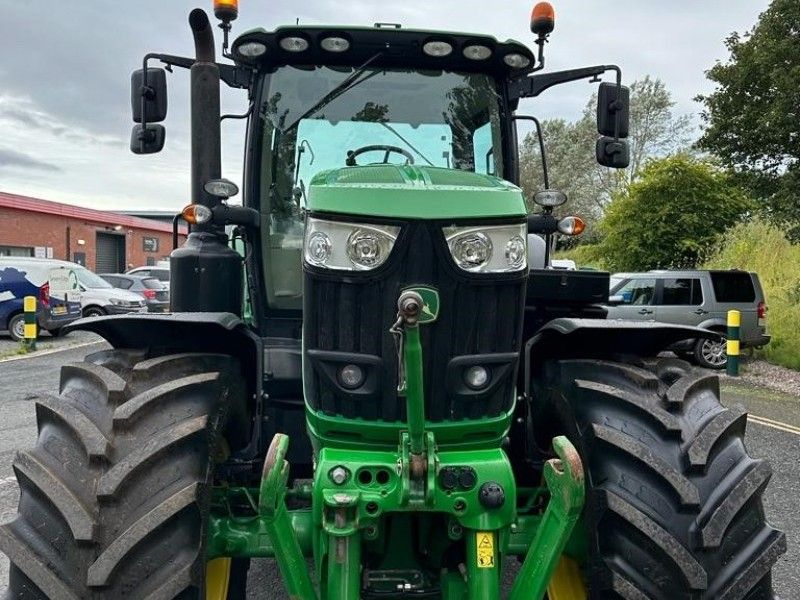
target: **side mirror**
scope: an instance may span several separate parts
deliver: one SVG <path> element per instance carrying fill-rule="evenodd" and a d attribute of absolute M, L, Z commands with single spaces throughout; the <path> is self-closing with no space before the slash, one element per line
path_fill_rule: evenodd
<path fill-rule="evenodd" d="M 615 83 L 604 82 L 599 85 L 597 111 L 597 127 L 599 135 L 614 137 L 625 138 L 629 135 L 630 89 L 624 86 L 618 87 Z M 617 124 L 619 128 L 617 133 L 615 128 Z"/>
<path fill-rule="evenodd" d="M 159 152 L 163 149 L 165 140 L 165 128 L 159 124 L 151 124 L 149 123 L 145 126 L 139 124 L 134 126 L 131 134 L 130 147 L 131 151 L 136 154 L 150 154 Z"/>
<path fill-rule="evenodd" d="M 163 121 L 167 114 L 167 87 L 165 70 L 160 68 L 147 68 L 147 85 L 144 84 L 144 70 L 140 69 L 132 73 L 131 80 L 131 102 L 133 121 L 141 124 L 143 120 L 142 107 L 142 99 L 144 99 L 146 123 L 157 123 Z"/>
<path fill-rule="evenodd" d="M 613 296 L 609 296 L 609 300 L 608 301 L 609 305 L 616 305 L 620 304 L 624 302 L 624 297 L 621 295 L 611 295 Z"/>
<path fill-rule="evenodd" d="M 630 163 L 630 151 L 628 141 L 623 139 L 616 140 L 612 137 L 604 137 L 598 139 L 596 145 L 596 158 L 598 163 L 603 166 L 618 169 L 627 168 Z"/>

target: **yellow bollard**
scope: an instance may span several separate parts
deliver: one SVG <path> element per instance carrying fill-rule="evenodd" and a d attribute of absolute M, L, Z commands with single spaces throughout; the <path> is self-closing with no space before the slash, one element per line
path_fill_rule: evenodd
<path fill-rule="evenodd" d="M 37 331 L 36 315 L 37 305 L 37 298 L 33 296 L 26 296 L 24 299 L 24 335 L 23 346 L 29 351 L 36 351 Z"/>
<path fill-rule="evenodd" d="M 739 376 L 740 332 L 741 313 L 737 310 L 730 310 L 727 314 L 727 341 L 726 348 L 727 358 L 726 371 L 729 376 Z"/>

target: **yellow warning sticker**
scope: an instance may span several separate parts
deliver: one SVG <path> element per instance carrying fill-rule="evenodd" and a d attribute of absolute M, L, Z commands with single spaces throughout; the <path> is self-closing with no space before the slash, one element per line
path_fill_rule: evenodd
<path fill-rule="evenodd" d="M 480 568 L 491 568 L 495 567 L 494 536 L 494 532 L 476 532 L 477 560 L 477 566 Z"/>

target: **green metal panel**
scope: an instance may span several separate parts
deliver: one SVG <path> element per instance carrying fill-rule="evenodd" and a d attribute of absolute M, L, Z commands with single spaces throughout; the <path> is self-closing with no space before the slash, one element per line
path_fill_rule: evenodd
<path fill-rule="evenodd" d="M 368 165 L 324 171 L 316 175 L 309 186 L 308 207 L 311 211 L 381 217 L 411 219 L 449 219 L 505 217 L 524 217 L 527 211 L 521 190 L 512 184 L 491 176 L 465 171 L 406 165 Z"/>

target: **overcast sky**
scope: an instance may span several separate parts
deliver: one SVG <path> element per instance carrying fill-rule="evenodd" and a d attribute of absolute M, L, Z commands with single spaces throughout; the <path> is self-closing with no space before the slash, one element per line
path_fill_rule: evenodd
<path fill-rule="evenodd" d="M 170 87 L 166 148 L 162 153 L 144 157 L 132 155 L 129 150 L 130 123 L 129 74 L 140 65 L 142 56 L 149 50 L 191 56 L 192 44 L 186 18 L 191 8 L 204 3 L 190 0 L 0 0 L 0 190 L 97 208 L 178 210 L 188 202 L 188 73 L 179 69 L 167 79 Z M 703 72 L 717 60 L 728 58 L 722 41 L 730 32 L 750 29 L 769 0 L 556 0 L 557 24 L 547 49 L 547 68 L 554 70 L 597 64 L 619 63 L 627 83 L 648 74 L 664 80 L 678 104 L 677 112 L 696 115 L 699 109 L 691 98 L 710 89 Z M 402 23 L 405 27 L 480 32 L 533 44 L 527 25 L 532 2 L 525 0 L 406 0 L 392 3 L 375 0 L 240 0 L 240 17 L 234 24 L 234 35 L 257 25 L 270 29 L 295 22 L 370 25 L 377 21 Z M 553 88 L 538 99 L 524 101 L 520 110 L 543 117 L 577 118 L 593 89 L 586 82 Z M 241 126 L 223 123 L 224 175 L 238 182 L 241 178 Z M 243 92 L 225 91 L 222 110 L 241 112 L 245 107 Z"/>

